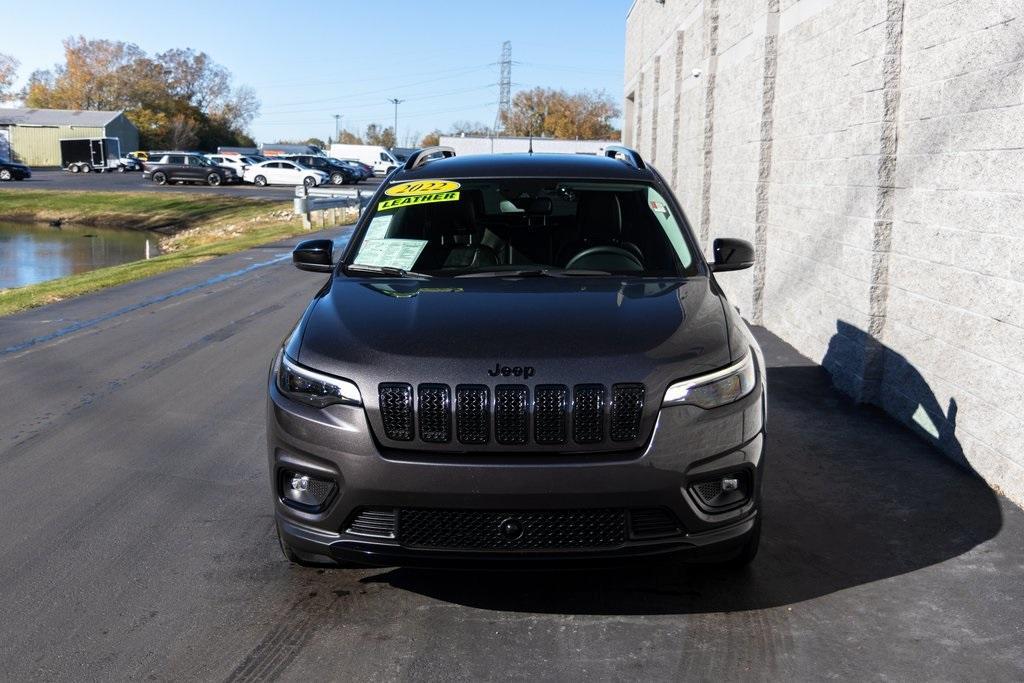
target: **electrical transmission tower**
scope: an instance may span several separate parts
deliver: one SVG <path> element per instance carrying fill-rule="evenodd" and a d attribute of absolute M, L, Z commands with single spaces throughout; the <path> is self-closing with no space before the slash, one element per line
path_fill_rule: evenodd
<path fill-rule="evenodd" d="M 504 122 L 511 110 L 511 69 L 512 65 L 511 52 L 511 41 L 503 41 L 502 54 L 499 64 L 500 70 L 498 108 L 493 130 L 497 133 L 504 129 Z"/>

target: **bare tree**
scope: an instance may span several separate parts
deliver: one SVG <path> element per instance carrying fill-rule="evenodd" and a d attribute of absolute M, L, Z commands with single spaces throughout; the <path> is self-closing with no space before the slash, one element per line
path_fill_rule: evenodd
<path fill-rule="evenodd" d="M 12 89 L 20 62 L 13 57 L 0 52 L 0 102 L 13 97 Z"/>

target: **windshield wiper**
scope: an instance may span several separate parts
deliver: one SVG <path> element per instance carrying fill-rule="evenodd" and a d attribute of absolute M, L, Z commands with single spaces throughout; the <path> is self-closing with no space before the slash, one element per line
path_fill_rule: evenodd
<path fill-rule="evenodd" d="M 549 269 L 496 270 L 484 270 L 468 272 L 454 275 L 453 277 L 460 278 L 512 277 L 560 277 L 583 276 L 603 276 L 612 275 L 610 271 L 575 269 L 568 270 L 547 268 Z"/>
<path fill-rule="evenodd" d="M 361 264 L 349 264 L 344 267 L 346 272 L 358 272 L 380 274 L 395 277 L 405 277 L 409 276 L 422 277 L 433 277 L 427 274 L 415 272 L 392 266 L 381 266 Z"/>

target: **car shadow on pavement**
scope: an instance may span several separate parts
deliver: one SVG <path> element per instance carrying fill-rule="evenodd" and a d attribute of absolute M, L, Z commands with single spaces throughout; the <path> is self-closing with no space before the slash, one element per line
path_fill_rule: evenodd
<path fill-rule="evenodd" d="M 382 583 L 453 603 L 484 609 L 553 614 L 673 614 L 748 610 L 788 605 L 927 567 L 957 557 L 996 535 L 1003 523 L 998 498 L 979 477 L 960 467 L 878 409 L 854 403 L 835 389 L 828 373 L 764 330 L 757 330 L 768 364 L 769 400 L 768 463 L 764 483 L 764 532 L 760 552 L 752 566 L 743 570 L 724 570 L 710 566 L 655 563 L 616 569 L 556 572 L 449 572 L 397 568 L 365 577 L 363 582 Z"/>

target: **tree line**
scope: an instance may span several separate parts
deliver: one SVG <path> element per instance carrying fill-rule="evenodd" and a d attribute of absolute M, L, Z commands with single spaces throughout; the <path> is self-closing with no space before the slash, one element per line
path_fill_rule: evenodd
<path fill-rule="evenodd" d="M 12 58 L 0 54 L 0 99 L 19 97 L 27 107 L 86 110 L 124 110 L 126 116 L 139 130 L 141 148 L 214 148 L 218 145 L 254 145 L 246 129 L 260 109 L 254 90 L 247 86 L 233 87 L 231 73 L 203 52 L 187 49 L 173 49 L 150 56 L 136 45 L 120 41 L 92 40 L 79 36 L 64 40 L 64 63 L 31 73 L 24 89 L 16 94 L 12 89 L 18 62 Z"/>

